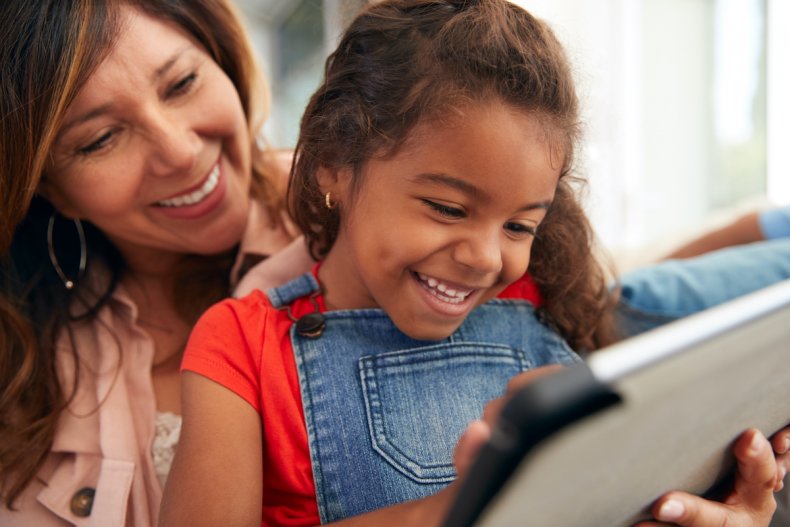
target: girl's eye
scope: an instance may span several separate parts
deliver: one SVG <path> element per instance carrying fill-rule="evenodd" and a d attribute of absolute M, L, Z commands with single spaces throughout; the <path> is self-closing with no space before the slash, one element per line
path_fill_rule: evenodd
<path fill-rule="evenodd" d="M 509 222 L 505 224 L 505 228 L 511 233 L 516 236 L 522 237 L 525 236 L 536 236 L 536 228 L 529 225 L 524 224 L 515 222 Z"/>
<path fill-rule="evenodd" d="M 466 215 L 463 210 L 458 208 L 445 205 L 430 200 L 424 199 L 422 201 L 432 209 L 442 216 L 449 219 L 458 219 L 462 218 Z"/>
<path fill-rule="evenodd" d="M 83 155 L 89 155 L 98 151 L 108 145 L 113 136 L 113 131 L 108 131 L 103 134 L 95 141 L 79 149 L 78 152 Z"/>
<path fill-rule="evenodd" d="M 197 78 L 197 73 L 194 72 L 187 75 L 183 78 L 171 86 L 167 91 L 167 95 L 170 97 L 180 95 L 188 92 L 194 83 Z"/>

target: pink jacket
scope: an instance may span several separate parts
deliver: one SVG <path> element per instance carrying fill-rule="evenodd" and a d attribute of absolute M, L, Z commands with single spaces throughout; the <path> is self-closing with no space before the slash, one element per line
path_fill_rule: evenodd
<path fill-rule="evenodd" d="M 154 469 L 151 452 L 154 435 L 156 403 L 150 374 L 154 352 L 153 340 L 137 323 L 137 308 L 120 286 L 108 304 L 101 309 L 96 320 L 74 325 L 73 329 L 80 362 L 78 391 L 72 403 L 60 420 L 51 452 L 38 476 L 16 503 L 16 513 L 0 506 L 0 524 L 4 527 L 64 527 L 73 525 L 84 527 L 154 527 L 157 523 L 162 490 Z M 287 246 L 295 235 L 288 228 L 272 228 L 264 210 L 253 206 L 248 229 L 242 242 L 242 251 L 233 272 L 237 273 L 244 257 L 251 255 L 269 255 Z M 59 340 L 56 352 L 58 368 L 66 393 L 70 393 L 75 365 L 68 336 L 64 333 Z M 294 275 L 302 273 L 302 266 L 295 266 Z M 261 285 L 267 281 L 264 275 L 258 275 Z"/>

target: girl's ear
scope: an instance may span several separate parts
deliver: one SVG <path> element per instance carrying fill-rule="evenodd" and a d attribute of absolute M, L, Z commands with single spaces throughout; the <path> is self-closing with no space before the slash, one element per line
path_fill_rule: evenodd
<path fill-rule="evenodd" d="M 321 192 L 325 194 L 325 193 L 334 191 L 338 179 L 337 170 L 324 166 L 320 166 L 316 173 L 316 179 Z"/>
<path fill-rule="evenodd" d="M 344 201 L 348 196 L 351 188 L 351 184 L 353 177 L 353 169 L 347 168 L 341 168 L 339 169 L 322 166 L 317 171 L 316 176 L 319 187 L 323 194 L 331 193 L 332 201 Z"/>

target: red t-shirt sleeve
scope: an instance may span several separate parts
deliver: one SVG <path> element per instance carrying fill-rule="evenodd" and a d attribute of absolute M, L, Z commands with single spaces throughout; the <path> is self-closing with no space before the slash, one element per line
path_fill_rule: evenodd
<path fill-rule="evenodd" d="M 260 378 L 262 343 L 270 307 L 261 293 L 257 292 L 239 300 L 231 299 L 218 303 L 207 310 L 198 321 L 191 334 L 182 359 L 181 371 L 191 371 L 204 376 L 231 390 L 252 405 L 256 411 L 260 411 Z"/>

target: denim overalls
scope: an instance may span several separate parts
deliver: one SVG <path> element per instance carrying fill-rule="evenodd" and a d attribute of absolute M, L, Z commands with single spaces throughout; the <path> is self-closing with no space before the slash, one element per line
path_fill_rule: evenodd
<path fill-rule="evenodd" d="M 455 478 L 451 455 L 457 439 L 470 421 L 481 417 L 485 403 L 502 395 L 509 379 L 520 372 L 549 363 L 571 363 L 580 360 L 564 341 L 537 319 L 533 305 L 521 300 L 494 300 L 474 310 L 457 331 L 442 341 L 415 341 L 399 331 L 381 309 L 342 310 L 324 313 L 325 325 L 318 336 L 303 336 L 294 323 L 291 334 L 306 422 L 318 507 L 322 524 L 435 493 Z M 266 293 L 276 309 L 320 289 L 314 277 L 309 273 Z"/>

